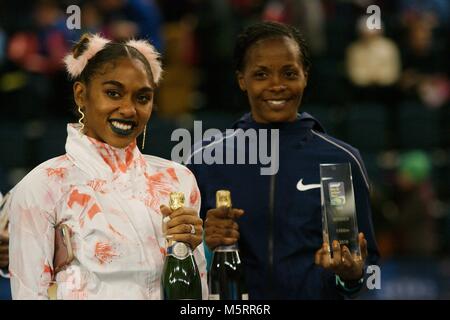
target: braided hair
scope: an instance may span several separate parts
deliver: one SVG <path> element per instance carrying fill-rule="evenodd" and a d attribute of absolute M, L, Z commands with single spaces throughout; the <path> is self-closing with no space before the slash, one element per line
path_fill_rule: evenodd
<path fill-rule="evenodd" d="M 308 73 L 311 66 L 311 63 L 307 44 L 299 30 L 292 26 L 285 24 L 274 22 L 270 22 L 266 21 L 251 25 L 245 29 L 242 33 L 238 35 L 234 51 L 234 58 L 233 56 L 235 70 L 241 72 L 245 68 L 247 52 L 252 45 L 257 42 L 264 39 L 279 37 L 287 37 L 293 40 L 298 44 L 300 53 L 300 61 L 301 61 L 305 72 Z"/>

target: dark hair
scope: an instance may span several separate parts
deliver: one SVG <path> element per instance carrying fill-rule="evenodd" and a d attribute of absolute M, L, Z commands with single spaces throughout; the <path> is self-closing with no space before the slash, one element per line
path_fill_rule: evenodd
<path fill-rule="evenodd" d="M 108 42 L 103 49 L 99 51 L 90 59 L 88 61 L 85 67 L 79 76 L 74 80 L 83 82 L 87 84 L 95 73 L 105 64 L 121 58 L 132 58 L 137 59 L 143 63 L 149 77 L 154 80 L 150 65 L 144 55 L 135 48 L 122 43 Z M 88 47 L 90 39 L 90 34 L 85 34 L 80 39 L 78 43 L 76 43 L 72 49 L 72 54 L 75 59 L 79 57 Z"/>
<path fill-rule="evenodd" d="M 284 36 L 293 39 L 298 44 L 300 53 L 301 53 L 300 58 L 305 71 L 308 72 L 311 66 L 311 63 L 307 45 L 299 30 L 292 26 L 275 22 L 260 22 L 247 27 L 242 33 L 238 35 L 234 51 L 234 62 L 235 70 L 242 71 L 245 65 L 246 54 L 249 48 L 255 43 L 260 40 L 277 37 L 282 37 Z"/>

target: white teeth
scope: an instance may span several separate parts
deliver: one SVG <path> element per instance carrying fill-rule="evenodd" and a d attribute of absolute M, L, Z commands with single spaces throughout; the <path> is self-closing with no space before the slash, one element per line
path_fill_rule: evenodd
<path fill-rule="evenodd" d="M 126 124 L 121 123 L 117 121 L 113 121 L 111 122 L 113 126 L 119 129 L 124 130 L 130 130 L 132 127 L 132 125 Z"/>
<path fill-rule="evenodd" d="M 287 101 L 285 100 L 267 100 L 268 103 L 275 105 L 281 105 L 285 103 Z"/>

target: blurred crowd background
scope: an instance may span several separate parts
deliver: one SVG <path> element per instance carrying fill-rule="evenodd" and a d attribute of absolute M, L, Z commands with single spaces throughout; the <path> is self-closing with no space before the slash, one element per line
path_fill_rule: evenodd
<path fill-rule="evenodd" d="M 450 299 L 450 1 L 446 0 L 183 0 L 129 0 L 55 1 L 49 0 L 27 1 L 0 1 L 0 191 L 5 194 L 33 167 L 50 158 L 64 153 L 67 123 L 76 121 L 70 83 L 67 79 L 61 60 L 83 32 L 99 32 L 112 39 L 147 38 L 162 52 L 165 73 L 156 97 L 156 110 L 150 121 L 145 152 L 168 158 L 175 142 L 170 142 L 171 130 L 180 127 L 192 128 L 194 120 L 203 120 L 203 129 L 211 127 L 224 129 L 248 109 L 246 98 L 238 89 L 233 68 L 232 55 L 236 35 L 246 26 L 256 21 L 271 20 L 292 24 L 300 29 L 310 45 L 312 65 L 306 94 L 301 109 L 317 117 L 331 134 L 355 146 L 360 150 L 372 181 L 372 200 L 374 224 L 381 253 L 382 289 L 369 292 L 363 297 L 381 299 Z M 365 23 L 370 14 L 366 13 L 367 6 L 375 4 L 381 8 L 382 29 L 368 30 Z M 70 15 L 66 11 L 67 7 L 76 4 L 81 8 L 81 30 L 69 30 L 66 23 Z"/>

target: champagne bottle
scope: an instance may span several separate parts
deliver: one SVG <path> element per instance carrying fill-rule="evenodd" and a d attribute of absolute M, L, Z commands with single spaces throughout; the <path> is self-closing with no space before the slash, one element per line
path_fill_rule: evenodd
<path fill-rule="evenodd" d="M 202 289 L 200 275 L 191 247 L 185 243 L 171 240 L 167 240 L 167 246 L 166 253 L 161 281 L 161 286 L 162 298 L 165 300 L 190 299 L 202 299 Z M 181 192 L 171 192 L 169 206 L 173 211 L 184 206 L 184 194 Z"/>
<path fill-rule="evenodd" d="M 209 285 L 209 300 L 248 300 L 248 292 L 246 286 L 244 273 L 237 244 L 226 246 L 219 246 L 214 251 L 208 279 Z M 230 190 L 218 190 L 216 193 L 216 208 L 224 207 L 230 209 L 232 207 Z"/>

